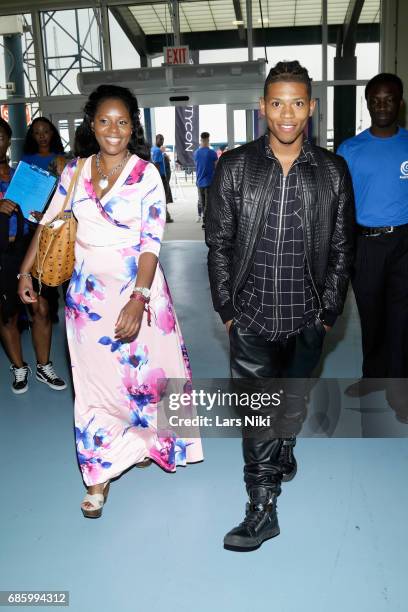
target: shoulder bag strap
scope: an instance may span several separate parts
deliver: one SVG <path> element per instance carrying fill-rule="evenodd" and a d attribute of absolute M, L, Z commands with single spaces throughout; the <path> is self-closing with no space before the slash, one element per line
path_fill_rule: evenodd
<path fill-rule="evenodd" d="M 64 213 L 68 204 L 70 204 L 70 210 L 72 210 L 72 200 L 75 194 L 79 178 L 86 160 L 86 158 L 79 158 L 75 170 L 70 182 L 67 194 L 66 195 L 61 209 L 57 216 Z"/>
<path fill-rule="evenodd" d="M 80 177 L 82 173 L 82 171 L 86 161 L 86 158 L 80 158 L 77 163 L 75 179 L 73 187 L 71 190 L 72 196 L 70 202 L 70 210 L 72 210 L 72 202 L 75 196 L 75 195 Z"/>

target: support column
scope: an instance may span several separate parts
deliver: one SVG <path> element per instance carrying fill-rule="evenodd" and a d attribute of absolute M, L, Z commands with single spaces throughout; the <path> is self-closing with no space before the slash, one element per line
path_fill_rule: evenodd
<path fill-rule="evenodd" d="M 334 61 L 334 80 L 356 80 L 357 72 L 357 61 L 356 54 L 357 32 L 358 24 L 364 4 L 364 0 L 349 0 L 349 2 L 343 25 L 337 30 L 337 40 L 336 57 Z M 334 92 L 334 150 L 336 151 L 339 145 L 346 139 L 354 136 L 356 128 L 356 86 L 336 86 Z"/>
<path fill-rule="evenodd" d="M 227 123 L 227 133 L 228 147 L 229 149 L 233 149 L 235 144 L 234 139 L 234 110 L 232 106 L 228 104 L 226 105 Z"/>
<path fill-rule="evenodd" d="M 174 42 L 174 46 L 180 46 L 180 40 L 181 42 L 180 33 L 179 7 L 179 0 L 171 0 L 171 6 L 170 4 L 171 13 L 170 15 L 173 27 Z"/>
<path fill-rule="evenodd" d="M 328 74 L 328 11 L 327 0 L 321 0 L 322 14 L 322 90 L 320 94 L 320 98 L 313 121 L 318 123 L 318 129 L 319 139 L 316 144 L 325 148 L 327 147 L 328 97 L 328 90 L 327 86 Z"/>
<path fill-rule="evenodd" d="M 13 97 L 25 98 L 24 83 L 24 72 L 21 34 L 12 34 L 14 35 L 4 36 L 5 58 L 5 69 L 6 81 L 14 83 L 15 89 L 14 93 L 8 92 L 7 97 L 12 101 Z M 23 151 L 23 146 L 27 128 L 26 121 L 26 112 L 24 103 L 14 104 L 8 104 L 9 112 L 9 122 L 13 132 L 11 147 L 11 158 L 13 163 L 17 162 L 21 159 Z"/>
<path fill-rule="evenodd" d="M 352 85 L 335 86 L 334 97 L 334 151 L 336 151 L 340 144 L 348 138 L 355 136 L 356 128 L 356 87 Z M 352 80 L 356 79 L 357 71 L 357 58 L 354 56 L 347 56 L 343 57 L 334 57 L 334 80 Z"/>
<path fill-rule="evenodd" d="M 253 61 L 253 35 L 252 12 L 252 0 L 246 0 L 246 5 L 247 27 L 247 35 L 248 57 L 248 61 Z"/>
<path fill-rule="evenodd" d="M 248 61 L 253 61 L 253 27 L 252 4 L 252 0 L 246 0 L 246 7 L 247 29 Z M 253 140 L 254 136 L 254 119 L 252 110 L 245 110 L 246 130 L 246 142 Z M 230 144 L 227 145 L 230 147 Z"/>
<path fill-rule="evenodd" d="M 395 0 L 387 0 L 387 2 L 382 2 L 381 21 L 381 71 L 394 73 L 398 75 L 403 81 L 405 93 L 405 98 L 407 98 L 408 88 L 408 66 L 406 58 L 408 57 L 408 38 L 406 34 L 406 24 L 408 21 L 408 3 Z M 401 125 L 408 126 L 408 111 L 406 103 L 401 113 Z"/>
<path fill-rule="evenodd" d="M 396 59 L 396 73 L 399 75 L 403 82 L 405 90 L 405 98 L 407 97 L 408 89 L 408 67 L 407 63 L 408 51 L 408 40 L 406 28 L 408 21 L 408 5 L 406 1 L 401 3 L 401 0 L 398 4 L 398 21 Z M 408 123 L 408 111 L 407 104 L 406 102 L 401 114 L 401 123 L 406 127 Z"/>
<path fill-rule="evenodd" d="M 37 93 L 40 100 L 40 109 L 41 107 L 41 98 L 47 95 L 47 84 L 45 72 L 45 67 L 43 46 L 42 39 L 42 33 L 40 15 L 39 11 L 34 11 L 31 13 L 32 33 L 34 50 L 37 87 Z"/>
<path fill-rule="evenodd" d="M 103 5 L 100 10 L 101 10 L 101 21 L 100 25 L 102 37 L 103 47 L 103 56 L 104 70 L 112 70 L 112 65 L 111 50 L 110 39 L 109 16 L 109 10 L 107 6 Z"/>
<path fill-rule="evenodd" d="M 155 144 L 154 140 L 155 134 L 154 118 L 152 117 L 152 113 L 150 108 L 144 108 L 143 113 L 143 118 L 145 137 L 146 140 L 151 146 Z M 140 63 L 141 67 L 147 67 L 151 65 L 151 61 L 149 59 L 146 55 L 140 55 Z"/>
<path fill-rule="evenodd" d="M 254 138 L 254 113 L 252 109 L 248 109 L 250 110 L 245 110 L 246 126 L 246 142 L 251 142 Z"/>

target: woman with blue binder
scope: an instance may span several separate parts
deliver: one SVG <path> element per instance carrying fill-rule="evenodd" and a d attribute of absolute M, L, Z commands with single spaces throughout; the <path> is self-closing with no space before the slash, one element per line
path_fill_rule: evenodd
<path fill-rule="evenodd" d="M 29 164 L 32 164 L 44 170 L 51 171 L 59 176 L 62 172 L 65 166 L 66 162 L 62 141 L 57 129 L 51 121 L 45 117 L 38 117 L 33 120 L 28 129 L 24 143 L 24 153 L 22 160 Z"/>
<path fill-rule="evenodd" d="M 17 274 L 31 238 L 28 221 L 24 218 L 19 204 L 4 197 L 15 171 L 8 164 L 7 153 L 11 141 L 12 129 L 6 121 L 0 118 L 0 336 L 11 363 L 10 369 L 13 375 L 12 391 L 17 394 L 25 393 L 28 388 L 28 379 L 31 372 L 30 366 L 23 359 L 20 332 L 18 328 L 18 319 L 20 304 L 17 292 Z M 66 384 L 56 373 L 50 360 L 51 332 L 48 303 L 44 296 L 32 307 L 32 331 L 33 343 L 37 359 L 36 376 L 37 380 L 45 383 L 55 390 L 61 390 L 66 388 Z"/>
<path fill-rule="evenodd" d="M 31 123 L 27 131 L 24 143 L 24 154 L 21 160 L 28 164 L 48 172 L 57 177 L 60 176 L 67 162 L 61 137 L 56 127 L 48 118 L 42 116 L 34 119 Z M 46 295 L 49 307 L 50 315 L 52 322 L 58 322 L 58 312 L 59 308 L 58 291 L 56 288 L 47 288 Z M 32 216 L 37 222 L 41 220 L 42 214 L 38 212 L 33 212 Z"/>

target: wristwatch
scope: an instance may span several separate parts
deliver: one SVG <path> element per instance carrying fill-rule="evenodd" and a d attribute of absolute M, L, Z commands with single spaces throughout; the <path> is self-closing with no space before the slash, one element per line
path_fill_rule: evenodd
<path fill-rule="evenodd" d="M 134 287 L 132 294 L 133 293 L 139 293 L 147 300 L 149 300 L 151 294 L 151 290 L 149 288 L 145 287 Z"/>

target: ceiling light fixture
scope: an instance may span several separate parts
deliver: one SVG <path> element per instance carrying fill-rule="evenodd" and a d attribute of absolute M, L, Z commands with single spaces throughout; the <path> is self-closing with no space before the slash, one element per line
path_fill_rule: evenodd
<path fill-rule="evenodd" d="M 244 21 L 242 20 L 236 20 L 232 21 L 232 24 L 237 26 L 242 25 L 244 25 Z"/>

